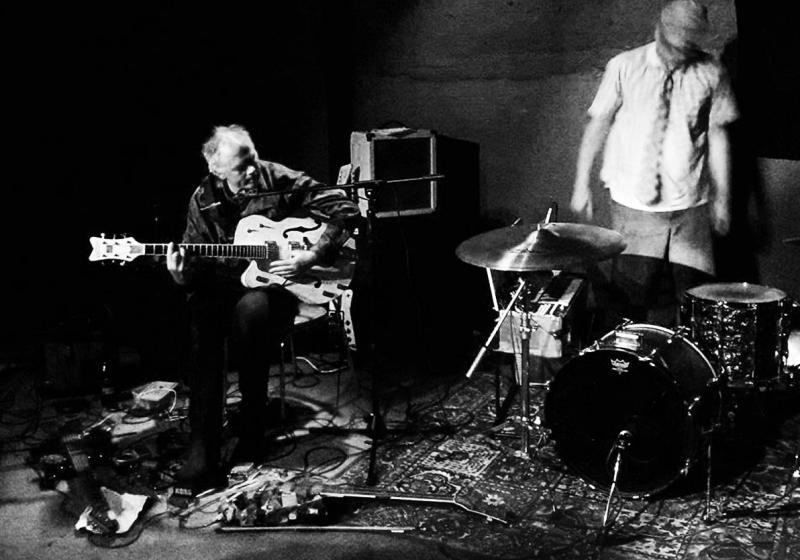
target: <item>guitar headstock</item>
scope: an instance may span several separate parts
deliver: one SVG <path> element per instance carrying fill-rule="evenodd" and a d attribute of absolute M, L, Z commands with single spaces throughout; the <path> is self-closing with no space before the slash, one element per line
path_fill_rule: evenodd
<path fill-rule="evenodd" d="M 143 253 L 143 246 L 132 237 L 108 238 L 102 237 L 90 237 L 90 242 L 92 250 L 88 260 L 93 261 L 98 261 L 105 260 L 129 262 Z"/>

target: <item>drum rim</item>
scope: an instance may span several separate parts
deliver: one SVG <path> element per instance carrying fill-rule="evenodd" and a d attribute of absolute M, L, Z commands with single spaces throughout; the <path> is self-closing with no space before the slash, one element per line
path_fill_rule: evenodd
<path fill-rule="evenodd" d="M 760 304 L 777 303 L 784 300 L 789 296 L 783 291 L 774 287 L 746 282 L 729 282 L 727 283 L 709 283 L 700 285 L 686 290 L 686 294 L 701 300 L 717 303 L 740 304 Z M 746 289 L 751 288 L 764 289 L 763 293 L 759 296 L 749 297 L 745 297 L 738 299 L 715 297 L 711 294 L 701 293 L 714 289 L 726 289 L 724 288 L 735 289 L 741 288 Z"/>
<path fill-rule="evenodd" d="M 695 342 L 690 339 L 684 329 L 681 328 L 673 330 L 663 326 L 644 323 L 631 323 L 622 328 L 643 326 L 648 327 L 669 335 L 669 337 L 678 336 L 684 342 L 690 346 L 700 357 L 711 373 L 711 378 L 707 384 L 711 384 L 719 378 L 717 370 L 703 351 Z"/>

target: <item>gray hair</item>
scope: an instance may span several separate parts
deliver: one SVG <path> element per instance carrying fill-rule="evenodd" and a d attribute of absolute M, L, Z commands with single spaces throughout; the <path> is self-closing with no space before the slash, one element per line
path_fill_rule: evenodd
<path fill-rule="evenodd" d="M 251 138 L 249 133 L 243 126 L 236 124 L 225 126 L 216 126 L 210 138 L 203 144 L 202 153 L 207 162 L 211 163 L 219 151 L 221 146 L 226 145 L 233 147 L 232 152 L 242 158 L 251 156 L 257 159 L 258 155 L 254 143 Z"/>

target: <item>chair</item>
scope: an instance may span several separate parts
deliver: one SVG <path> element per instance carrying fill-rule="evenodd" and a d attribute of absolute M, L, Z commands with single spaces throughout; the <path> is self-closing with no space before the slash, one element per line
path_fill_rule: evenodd
<path fill-rule="evenodd" d="M 292 365 L 294 377 L 299 377 L 300 371 L 298 364 L 298 357 L 295 352 L 294 337 L 301 332 L 318 326 L 327 320 L 339 332 L 341 342 L 339 346 L 341 363 L 349 363 L 347 325 L 348 321 L 345 317 L 342 308 L 342 301 L 352 299 L 352 292 L 349 290 L 331 301 L 327 306 L 321 305 L 315 305 L 299 302 L 298 311 L 291 329 L 281 342 L 280 347 L 279 370 L 279 389 L 281 422 L 286 420 L 286 367 L 285 363 L 286 349 L 289 349 L 289 359 Z M 337 372 L 337 387 L 336 406 L 338 409 L 342 369 L 348 368 L 340 368 Z"/>

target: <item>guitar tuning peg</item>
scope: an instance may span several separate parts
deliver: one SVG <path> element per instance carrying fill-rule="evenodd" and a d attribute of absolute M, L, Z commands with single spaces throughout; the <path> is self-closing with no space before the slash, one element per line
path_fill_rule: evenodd
<path fill-rule="evenodd" d="M 104 239 L 106 236 L 106 234 L 104 233 L 100 233 L 100 237 Z"/>

